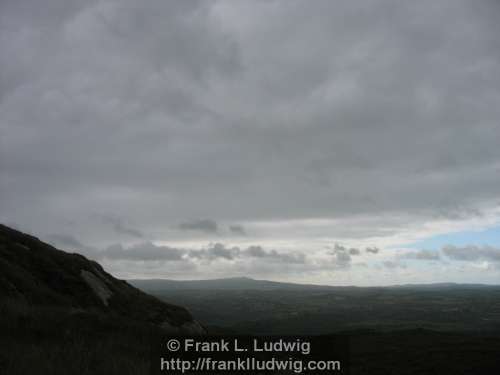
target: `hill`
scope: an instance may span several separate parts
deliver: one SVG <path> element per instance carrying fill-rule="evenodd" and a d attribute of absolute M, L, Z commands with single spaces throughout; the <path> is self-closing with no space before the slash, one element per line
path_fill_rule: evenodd
<path fill-rule="evenodd" d="M 39 306 L 53 306 L 81 311 L 111 313 L 135 320 L 156 324 L 173 331 L 199 332 L 203 330 L 186 309 L 159 300 L 135 288 L 126 282 L 115 278 L 106 272 L 97 262 L 89 260 L 79 254 L 71 254 L 57 249 L 32 236 L 25 234 L 0 224 L 0 295 L 4 299 Z"/>
<path fill-rule="evenodd" d="M 368 287 L 348 286 L 338 286 L 311 284 L 306 284 L 283 282 L 255 279 L 247 277 L 235 277 L 227 278 L 196 280 L 147 279 L 130 279 L 128 282 L 138 288 L 149 292 L 172 291 L 193 290 L 197 290 L 201 291 L 206 290 L 229 290 L 277 291 L 344 291 L 354 291 L 383 289 L 388 290 L 392 289 L 435 290 L 472 289 L 498 288 L 498 285 L 473 284 L 441 283 L 415 284 L 407 284 L 384 286 L 372 286 Z"/>
<path fill-rule="evenodd" d="M 185 308 L 161 301 L 108 274 L 99 264 L 78 254 L 71 254 L 57 249 L 33 237 L 0 224 L 0 375 L 30 375 L 35 373 L 41 375 L 114 375 L 150 374 L 151 344 L 164 335 L 179 335 L 204 334 L 205 330 Z"/>
<path fill-rule="evenodd" d="M 263 290 L 261 291 L 270 290 L 330 290 L 338 287 L 320 285 L 287 283 L 264 280 L 258 280 L 246 277 L 237 277 L 233 278 L 228 278 L 201 280 L 184 280 L 184 281 L 164 279 L 134 279 L 128 280 L 131 284 L 143 290 L 153 291 L 174 290 Z"/>

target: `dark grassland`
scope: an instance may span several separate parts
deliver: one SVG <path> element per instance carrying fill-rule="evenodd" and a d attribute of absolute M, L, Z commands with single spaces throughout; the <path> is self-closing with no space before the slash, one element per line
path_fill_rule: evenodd
<path fill-rule="evenodd" d="M 73 374 L 78 375 L 149 374 L 150 364 L 149 352 L 153 334 L 159 334 L 157 327 L 124 319 L 118 316 L 72 313 L 54 308 L 36 308 L 2 303 L 0 314 L 0 374 L 43 374 L 60 375 Z M 356 330 L 340 333 L 349 335 L 351 346 L 351 374 L 479 374 L 490 375 L 500 373 L 500 338 L 498 333 L 442 332 L 419 329 L 384 332 L 373 330 Z"/>
<path fill-rule="evenodd" d="M 458 286 L 367 288 L 357 288 L 349 287 L 326 290 L 176 290 L 153 291 L 157 296 L 166 300 L 173 300 L 189 309 L 195 318 L 208 325 L 255 334 L 321 334 L 347 330 L 372 329 L 379 331 L 410 329 L 426 329 L 447 332 L 494 333 L 500 335 L 500 287 L 490 286 Z"/>
<path fill-rule="evenodd" d="M 133 321 L 114 315 L 73 311 L 57 307 L 43 307 L 8 301 L 2 301 L 0 308 L 0 375 L 23 375 L 34 374 L 70 375 L 145 374 L 149 373 L 149 350 L 153 325 Z"/>
<path fill-rule="evenodd" d="M 500 286 L 457 285 L 408 286 L 381 288 L 361 288 L 351 287 L 313 288 L 297 286 L 295 290 L 290 290 L 291 283 L 282 288 L 276 286 L 273 290 L 242 289 L 196 290 L 184 289 L 153 291 L 157 296 L 180 303 L 191 311 L 196 319 L 205 322 L 212 331 L 223 333 L 243 333 L 259 335 L 280 334 L 344 334 L 349 336 L 351 353 L 351 374 L 500 374 Z"/>

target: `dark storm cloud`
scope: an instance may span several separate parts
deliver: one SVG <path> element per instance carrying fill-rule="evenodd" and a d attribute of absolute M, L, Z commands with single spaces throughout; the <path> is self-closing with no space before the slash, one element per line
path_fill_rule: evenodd
<path fill-rule="evenodd" d="M 216 217 L 226 223 L 317 218 L 341 219 L 402 214 L 431 220 L 438 215 L 454 218 L 476 217 L 479 202 L 492 207 L 499 199 L 500 174 L 495 172 L 500 162 L 499 95 L 500 91 L 499 4 L 494 1 L 438 0 L 410 1 L 389 0 L 357 1 L 198 1 L 50 1 L 0 1 L 0 171 L 0 221 L 14 221 L 36 233 L 59 233 L 67 217 L 77 222 L 87 243 L 110 243 L 113 234 L 87 219 L 97 212 L 113 212 L 125 223 L 140 223 L 141 231 L 119 224 L 113 230 L 134 237 L 175 227 L 182 218 Z M 214 234 L 214 221 L 184 223 L 178 228 Z M 382 219 L 370 233 L 388 228 Z"/>
<path fill-rule="evenodd" d="M 183 230 L 194 231 L 198 231 L 210 233 L 216 233 L 218 230 L 218 224 L 214 220 L 206 219 L 197 219 L 195 220 L 187 221 L 179 224 L 179 229 Z"/>

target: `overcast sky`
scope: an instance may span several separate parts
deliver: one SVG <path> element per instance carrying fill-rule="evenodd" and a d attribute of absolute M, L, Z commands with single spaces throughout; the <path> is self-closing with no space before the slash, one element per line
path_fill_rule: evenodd
<path fill-rule="evenodd" d="M 139 1 L 1 0 L 0 11 L 0 220 L 70 251 L 80 251 L 100 261 L 111 272 L 120 277 L 159 277 L 180 279 L 237 276 L 320 283 L 364 285 L 443 281 L 500 283 L 500 2 L 493 0 L 237 1 Z"/>

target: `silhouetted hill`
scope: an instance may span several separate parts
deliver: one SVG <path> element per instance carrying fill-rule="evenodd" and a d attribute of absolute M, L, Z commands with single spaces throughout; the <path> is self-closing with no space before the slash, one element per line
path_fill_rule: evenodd
<path fill-rule="evenodd" d="M 287 291 L 295 290 L 300 291 L 308 290 L 313 291 L 354 291 L 384 289 L 388 290 L 393 289 L 439 290 L 460 289 L 467 289 L 498 288 L 498 285 L 472 284 L 444 283 L 414 284 L 406 284 L 386 286 L 356 287 L 358 286 L 336 286 L 312 284 L 305 284 L 281 282 L 254 279 L 247 277 L 236 277 L 232 278 L 227 278 L 200 280 L 181 280 L 159 279 L 129 279 L 129 283 L 143 290 L 150 292 L 185 290 L 234 290 Z"/>
<path fill-rule="evenodd" d="M 258 280 L 246 277 L 237 277 L 233 278 L 212 279 L 204 280 L 187 280 L 183 281 L 164 279 L 134 279 L 128 280 L 131 284 L 143 290 L 152 291 L 175 290 L 264 290 L 330 290 L 338 287 L 320 285 L 288 283 L 263 280 Z M 339 287 L 342 288 L 351 288 L 349 287 Z"/>
<path fill-rule="evenodd" d="M 204 330 L 192 317 L 188 311 L 184 308 L 163 302 L 106 273 L 98 263 L 78 254 L 72 254 L 59 250 L 35 237 L 23 233 L 0 224 L 0 295 L 3 300 L 34 306 L 65 308 L 72 311 L 112 314 L 133 320 L 155 324 L 174 332 L 199 333 Z"/>

